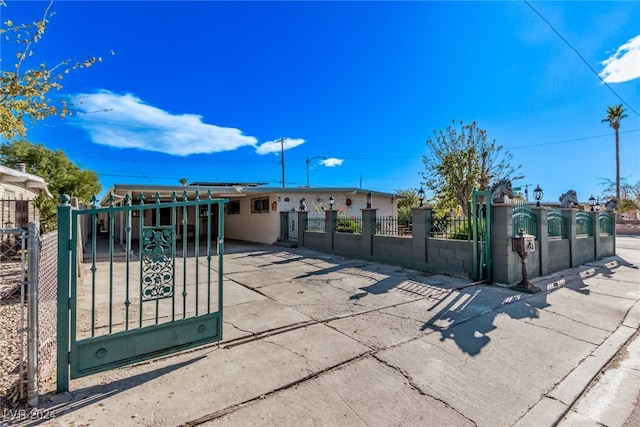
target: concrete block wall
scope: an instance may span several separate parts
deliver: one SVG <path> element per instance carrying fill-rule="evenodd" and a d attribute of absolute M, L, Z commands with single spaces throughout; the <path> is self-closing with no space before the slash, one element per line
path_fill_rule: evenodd
<path fill-rule="evenodd" d="M 376 209 L 362 209 L 362 234 L 336 232 L 337 211 L 325 211 L 325 232 L 304 232 L 306 212 L 300 212 L 298 244 L 305 247 L 374 261 L 378 261 L 433 273 L 442 273 L 462 277 L 473 277 L 473 242 L 445 239 L 433 239 L 428 236 L 432 212 L 430 208 L 414 208 L 412 213 L 413 233 L 411 237 L 376 236 L 374 229 Z M 536 241 L 536 250 L 527 254 L 525 261 L 528 277 L 532 278 L 562 270 L 615 254 L 615 235 L 600 235 L 598 213 L 593 211 L 593 236 L 576 236 L 576 209 L 563 209 L 562 213 L 567 219 L 568 239 L 548 238 L 547 214 L 549 207 L 533 208 L 537 218 Z M 522 278 L 522 258 L 512 249 L 513 231 L 513 206 L 508 204 L 497 204 L 492 206 L 491 237 L 491 282 L 509 285 L 517 284 Z"/>

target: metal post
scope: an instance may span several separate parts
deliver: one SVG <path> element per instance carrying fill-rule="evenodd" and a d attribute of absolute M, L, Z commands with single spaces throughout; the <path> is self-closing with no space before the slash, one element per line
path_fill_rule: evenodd
<path fill-rule="evenodd" d="M 56 372 L 57 384 L 57 393 L 69 391 L 69 333 L 70 283 L 71 253 L 70 249 L 71 235 L 71 208 L 69 196 L 63 195 L 61 198 L 61 203 L 58 207 L 58 278 L 57 301 L 57 368 Z"/>
<path fill-rule="evenodd" d="M 27 325 L 28 327 L 27 334 L 27 403 L 31 406 L 36 406 L 38 403 L 38 304 L 39 266 L 39 246 L 40 241 L 39 230 L 39 224 L 35 222 L 28 222 L 28 235 L 27 239 L 28 245 L 28 317 Z"/>

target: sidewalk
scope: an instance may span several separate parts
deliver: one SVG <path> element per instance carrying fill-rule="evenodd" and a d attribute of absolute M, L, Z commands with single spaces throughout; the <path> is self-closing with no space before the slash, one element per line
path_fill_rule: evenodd
<path fill-rule="evenodd" d="M 465 280 L 302 250 L 255 245 L 225 253 L 225 291 L 224 340 L 221 344 L 71 381 L 71 393 L 42 396 L 40 409 L 46 425 L 153 426 L 189 425 L 362 426 L 413 425 L 550 426 L 562 419 L 597 374 L 640 327 L 640 239 L 619 237 L 617 256 L 532 281 L 546 291 L 531 295 L 516 292 L 500 286 L 474 285 Z"/>

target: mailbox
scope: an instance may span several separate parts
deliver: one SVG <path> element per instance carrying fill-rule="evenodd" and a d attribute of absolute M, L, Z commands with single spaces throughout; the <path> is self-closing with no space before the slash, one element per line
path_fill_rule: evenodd
<path fill-rule="evenodd" d="M 535 251 L 535 236 L 526 234 L 521 230 L 517 235 L 512 238 L 512 251 L 519 253 L 527 253 Z"/>

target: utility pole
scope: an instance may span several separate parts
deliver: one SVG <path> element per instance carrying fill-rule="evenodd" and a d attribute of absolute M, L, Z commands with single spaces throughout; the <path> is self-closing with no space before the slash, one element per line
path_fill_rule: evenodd
<path fill-rule="evenodd" d="M 282 186 L 284 189 L 285 185 L 285 171 L 284 152 L 284 142 L 287 138 L 281 138 L 277 140 L 276 141 L 276 142 L 280 142 L 281 148 L 281 158 L 282 178 Z"/>

